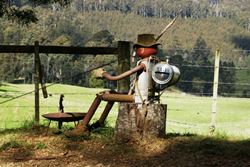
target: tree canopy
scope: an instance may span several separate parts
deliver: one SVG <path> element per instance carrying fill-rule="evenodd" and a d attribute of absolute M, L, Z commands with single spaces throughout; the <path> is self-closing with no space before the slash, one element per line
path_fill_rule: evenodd
<path fill-rule="evenodd" d="M 182 74 L 182 80 L 189 82 L 177 84 L 179 88 L 187 92 L 191 91 L 199 94 L 203 94 L 211 92 L 211 87 L 208 82 L 211 82 L 211 77 L 212 69 L 205 70 L 192 67 L 193 66 L 212 66 L 214 51 L 219 48 L 222 49 L 222 66 L 237 66 L 250 67 L 250 58 L 249 52 L 231 52 L 235 49 L 248 49 L 246 43 L 250 40 L 249 18 L 248 11 L 243 9 L 249 9 L 246 3 L 240 12 L 236 5 L 231 8 L 227 8 L 227 2 L 237 4 L 237 1 L 214 1 L 209 0 L 193 1 L 180 0 L 176 1 L 172 0 L 167 1 L 163 0 L 150 1 L 150 0 L 141 1 L 129 0 L 113 0 L 109 1 L 99 0 L 77 0 L 67 1 L 45 0 L 5 0 L 0 2 L 0 9 L 1 13 L 0 24 L 0 44 L 15 44 L 19 45 L 32 44 L 37 40 L 43 45 L 63 45 L 86 46 L 112 46 L 119 40 L 136 41 L 137 34 L 142 33 L 151 33 L 158 34 L 171 20 L 176 14 L 179 8 L 183 8 L 183 12 L 171 29 L 165 33 L 159 41 L 162 45 L 160 55 L 163 60 L 170 55 L 172 64 L 178 64 Z M 41 55 L 41 56 L 48 82 L 58 82 L 58 75 L 65 79 L 59 82 L 94 87 L 109 84 L 95 80 L 90 74 L 82 76 L 73 76 L 76 74 L 81 73 L 94 63 L 98 64 L 112 60 L 115 57 L 97 56 L 93 56 L 83 57 L 79 55 L 51 55 Z M 14 54 L 8 55 L 4 54 L 0 59 L 0 76 L 3 81 L 12 81 L 16 79 L 25 77 L 26 84 L 32 82 L 32 72 L 33 60 L 31 55 L 22 55 Z M 226 70 L 221 70 L 222 82 L 234 82 L 239 78 L 245 78 L 249 75 L 246 71 L 244 75 L 237 72 Z M 234 92 L 235 88 L 233 84 L 229 85 L 220 86 L 221 90 L 220 93 L 227 91 Z M 117 65 L 113 65 L 105 68 L 110 72 L 115 74 Z M 24 18 L 18 15 L 16 11 L 23 14 Z M 30 11 L 30 15 L 26 15 L 24 11 Z M 193 81 L 201 84 L 192 84 Z M 27 24 L 25 27 L 21 24 Z M 10 14 L 12 10 L 14 13 Z"/>
<path fill-rule="evenodd" d="M 57 3 L 63 6 L 69 4 L 70 0 L 4 0 L 0 1 L 0 17 L 5 17 L 9 19 L 10 20 L 14 20 L 20 23 L 25 24 L 32 23 L 30 22 L 36 23 L 38 20 L 37 16 L 33 8 L 31 8 L 36 6 L 43 5 L 44 5 L 52 3 Z M 29 6 L 26 6 L 26 4 L 29 4 Z"/>

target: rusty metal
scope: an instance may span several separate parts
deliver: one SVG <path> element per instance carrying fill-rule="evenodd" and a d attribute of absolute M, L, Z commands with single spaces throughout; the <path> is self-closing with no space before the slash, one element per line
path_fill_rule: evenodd
<path fill-rule="evenodd" d="M 87 126 L 89 122 L 93 116 L 96 110 L 100 104 L 101 103 L 101 99 L 97 96 L 90 107 L 87 113 L 83 119 L 83 126 Z"/>
<path fill-rule="evenodd" d="M 107 92 L 105 92 L 105 93 L 97 95 L 101 100 L 107 101 L 111 102 L 109 101 L 116 102 L 132 102 L 134 101 L 134 97 L 133 95 L 121 94 L 114 94 Z"/>
<path fill-rule="evenodd" d="M 49 121 L 49 123 L 47 127 L 46 134 L 47 135 L 49 127 L 51 123 L 51 121 L 58 121 L 58 129 L 60 130 L 62 126 L 63 122 L 74 122 L 79 121 L 83 119 L 85 117 L 86 113 L 72 112 L 67 112 L 65 113 L 50 113 L 41 115 L 43 116 L 43 117 L 48 119 Z M 75 124 L 76 126 L 76 123 Z"/>
<path fill-rule="evenodd" d="M 59 111 L 62 113 L 64 113 L 64 108 L 63 104 L 64 96 L 63 94 L 60 95 L 59 104 Z"/>
<path fill-rule="evenodd" d="M 104 122 L 113 106 L 114 102 L 133 102 L 134 100 L 133 95 L 119 94 L 116 92 L 111 92 L 107 91 L 99 94 L 97 94 L 95 99 L 91 105 L 88 111 L 83 119 L 83 126 L 88 126 L 89 123 L 91 119 L 95 113 L 102 100 L 107 101 L 109 101 L 108 102 L 98 122 L 101 126 L 105 123 Z"/>
<path fill-rule="evenodd" d="M 99 123 L 102 127 L 104 124 L 105 120 L 107 117 L 114 104 L 113 100 L 112 103 L 110 100 L 106 105 L 104 110 L 103 111 L 103 112 L 99 119 Z"/>
<path fill-rule="evenodd" d="M 59 112 L 64 113 L 64 108 L 63 104 L 64 96 L 63 94 L 60 95 L 59 104 Z M 58 129 L 61 129 L 62 125 L 63 127 L 63 122 L 62 121 L 58 121 Z"/>
<path fill-rule="evenodd" d="M 109 80 L 113 81 L 118 80 L 120 80 L 133 74 L 139 71 L 144 69 L 145 68 L 144 64 L 141 64 L 132 69 L 121 74 L 116 76 L 112 76 L 106 72 L 103 73 L 103 77 L 104 77 Z"/>
<path fill-rule="evenodd" d="M 41 115 L 43 116 L 43 117 L 48 119 L 52 121 L 70 122 L 80 121 L 81 120 L 85 117 L 86 113 L 74 112 L 66 112 L 64 113 L 50 113 Z"/>
<path fill-rule="evenodd" d="M 74 122 L 76 126 L 76 122 L 81 120 L 85 117 L 86 113 L 78 112 L 64 112 L 64 108 L 63 104 L 64 96 L 63 94 L 60 95 L 59 104 L 59 112 L 55 113 L 50 113 L 41 115 L 43 116 L 43 117 L 48 119 L 49 121 L 48 127 L 49 128 L 51 121 L 57 121 L 58 123 L 58 129 L 61 129 L 63 122 Z M 48 131 L 49 130 L 47 128 L 47 130 L 46 135 Z"/>

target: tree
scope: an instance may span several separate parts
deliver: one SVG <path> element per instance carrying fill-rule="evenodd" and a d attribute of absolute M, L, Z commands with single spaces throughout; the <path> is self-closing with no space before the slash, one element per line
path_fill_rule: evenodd
<path fill-rule="evenodd" d="M 235 83 L 234 85 L 236 78 L 236 73 L 235 66 L 233 62 L 220 62 L 220 73 L 219 82 L 223 84 L 220 84 L 219 86 L 218 93 L 225 96 L 235 92 Z"/>
<path fill-rule="evenodd" d="M 192 54 L 192 64 L 196 66 L 197 70 L 194 71 L 192 75 L 196 82 L 192 83 L 195 84 L 201 84 L 203 85 L 198 87 L 194 85 L 193 86 L 193 90 L 195 93 L 199 93 L 206 94 L 211 93 L 212 89 L 212 84 L 209 82 L 212 82 L 213 75 L 212 74 L 212 64 L 209 60 L 210 55 L 210 51 L 204 39 L 200 36 L 196 41 L 196 42 L 194 46 L 194 51 Z"/>
<path fill-rule="evenodd" d="M 71 0 L 35 0 L 19 1 L 7 0 L 3 0 L 1 1 L 0 2 L 0 17 L 6 17 L 10 20 L 14 20 L 18 22 L 23 24 L 27 24 L 32 22 L 34 23 L 38 21 L 38 19 L 35 13 L 34 9 L 30 8 L 32 7 L 23 8 L 22 5 L 23 4 L 27 3 L 33 5 L 33 6 L 44 5 L 52 3 L 58 3 L 63 6 L 67 5 L 70 1 Z"/>
<path fill-rule="evenodd" d="M 2 74 L 4 75 L 1 75 L 0 80 L 6 81 L 9 82 L 13 82 L 15 78 L 16 79 L 20 77 L 24 77 L 22 75 L 23 69 L 22 71 L 22 66 L 20 65 L 22 62 L 20 58 L 17 54 L 11 54 L 4 56 L 6 55 L 1 56 L 0 61 L 0 74 Z M 10 67 L 11 64 L 11 69 Z"/>
<path fill-rule="evenodd" d="M 183 48 L 180 42 L 177 38 L 178 37 L 174 37 L 173 43 L 170 50 L 167 53 L 167 54 L 170 58 L 170 64 L 176 65 L 179 69 L 181 73 L 181 80 L 187 81 L 191 81 L 193 79 L 192 75 L 193 71 L 193 69 L 189 67 L 190 63 L 189 62 L 185 60 L 186 55 L 190 54 L 185 50 L 183 50 Z M 178 82 L 177 87 L 186 92 L 191 92 L 192 84 L 191 82 Z"/>
<path fill-rule="evenodd" d="M 181 89 L 182 91 L 187 92 L 192 92 L 193 86 L 192 82 L 194 77 L 194 75 L 192 74 L 194 74 L 196 69 L 191 66 L 193 65 L 189 62 L 184 60 L 182 63 L 182 65 L 180 67 L 181 76 L 181 80 L 183 80 L 183 82 L 179 82 L 177 83 L 177 87 Z"/>

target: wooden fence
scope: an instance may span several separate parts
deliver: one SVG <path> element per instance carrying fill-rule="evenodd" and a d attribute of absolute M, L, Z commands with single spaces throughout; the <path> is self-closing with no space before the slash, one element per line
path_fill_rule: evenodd
<path fill-rule="evenodd" d="M 35 104 L 35 120 L 38 124 L 40 119 L 39 90 L 39 83 L 41 83 L 42 89 L 45 98 L 46 96 L 46 87 L 42 80 L 42 73 L 40 59 L 39 53 L 52 54 L 81 54 L 85 55 L 92 54 L 90 55 L 107 54 L 113 54 L 117 55 L 118 61 L 118 73 L 121 73 L 130 69 L 130 59 L 131 43 L 124 41 L 118 41 L 117 47 L 89 47 L 67 46 L 49 46 L 39 45 L 39 41 L 35 41 L 34 45 L 0 45 L 0 53 L 34 53 L 34 61 L 35 65 L 34 74 L 34 81 L 35 89 L 34 87 L 35 97 L 34 96 Z M 122 93 L 128 92 L 130 83 L 130 78 L 126 78 L 118 81 L 118 91 Z"/>

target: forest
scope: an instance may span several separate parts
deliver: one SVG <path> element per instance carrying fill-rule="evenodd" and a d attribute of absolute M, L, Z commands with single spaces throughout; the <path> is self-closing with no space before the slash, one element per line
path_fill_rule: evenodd
<path fill-rule="evenodd" d="M 250 5 L 249 0 L 244 0 L 240 2 L 231 0 L 145 0 L 141 1 L 129 0 L 75 0 L 71 1 L 63 0 L 5 0 L 0 2 L 0 44 L 8 44 L 31 45 L 37 40 L 43 45 L 102 46 L 115 46 L 119 40 L 136 42 L 137 34 L 144 33 L 150 33 L 159 34 L 164 27 L 178 14 L 181 8 L 180 17 L 176 22 L 159 41 L 162 44 L 161 51 L 158 56 L 162 59 L 170 56 L 170 62 L 177 65 L 180 69 L 182 73 L 182 80 L 191 82 L 180 83 L 176 86 L 182 91 L 196 93 L 203 95 L 210 95 L 212 90 L 212 86 L 209 82 L 213 80 L 213 68 L 190 68 L 193 66 L 213 66 L 215 50 L 220 49 L 222 53 L 222 58 L 221 65 L 225 67 L 233 67 L 250 68 L 250 54 L 247 50 L 250 50 Z M 41 55 L 42 62 L 46 76 L 46 82 L 55 82 L 92 87 L 113 87 L 115 84 L 105 81 L 95 79 L 90 73 L 83 75 L 77 75 L 82 73 L 91 66 L 106 63 L 114 60 L 116 56 L 90 55 L 86 56 L 76 55 L 51 55 Z M 14 82 L 17 78 L 24 78 L 24 83 L 31 83 L 33 78 L 33 55 L 15 54 L 2 54 L 0 57 L 0 81 Z M 220 82 L 228 83 L 234 83 L 246 76 L 239 73 L 232 68 L 223 68 L 220 72 Z M 221 94 L 226 95 L 238 91 L 234 84 L 229 85 L 221 85 L 218 90 Z M 104 68 L 115 75 L 117 64 L 113 64 Z M 192 83 L 193 81 L 203 83 L 198 85 Z M 246 50 L 241 52 L 234 52 L 234 50 Z M 248 89 L 239 89 L 242 93 Z"/>

